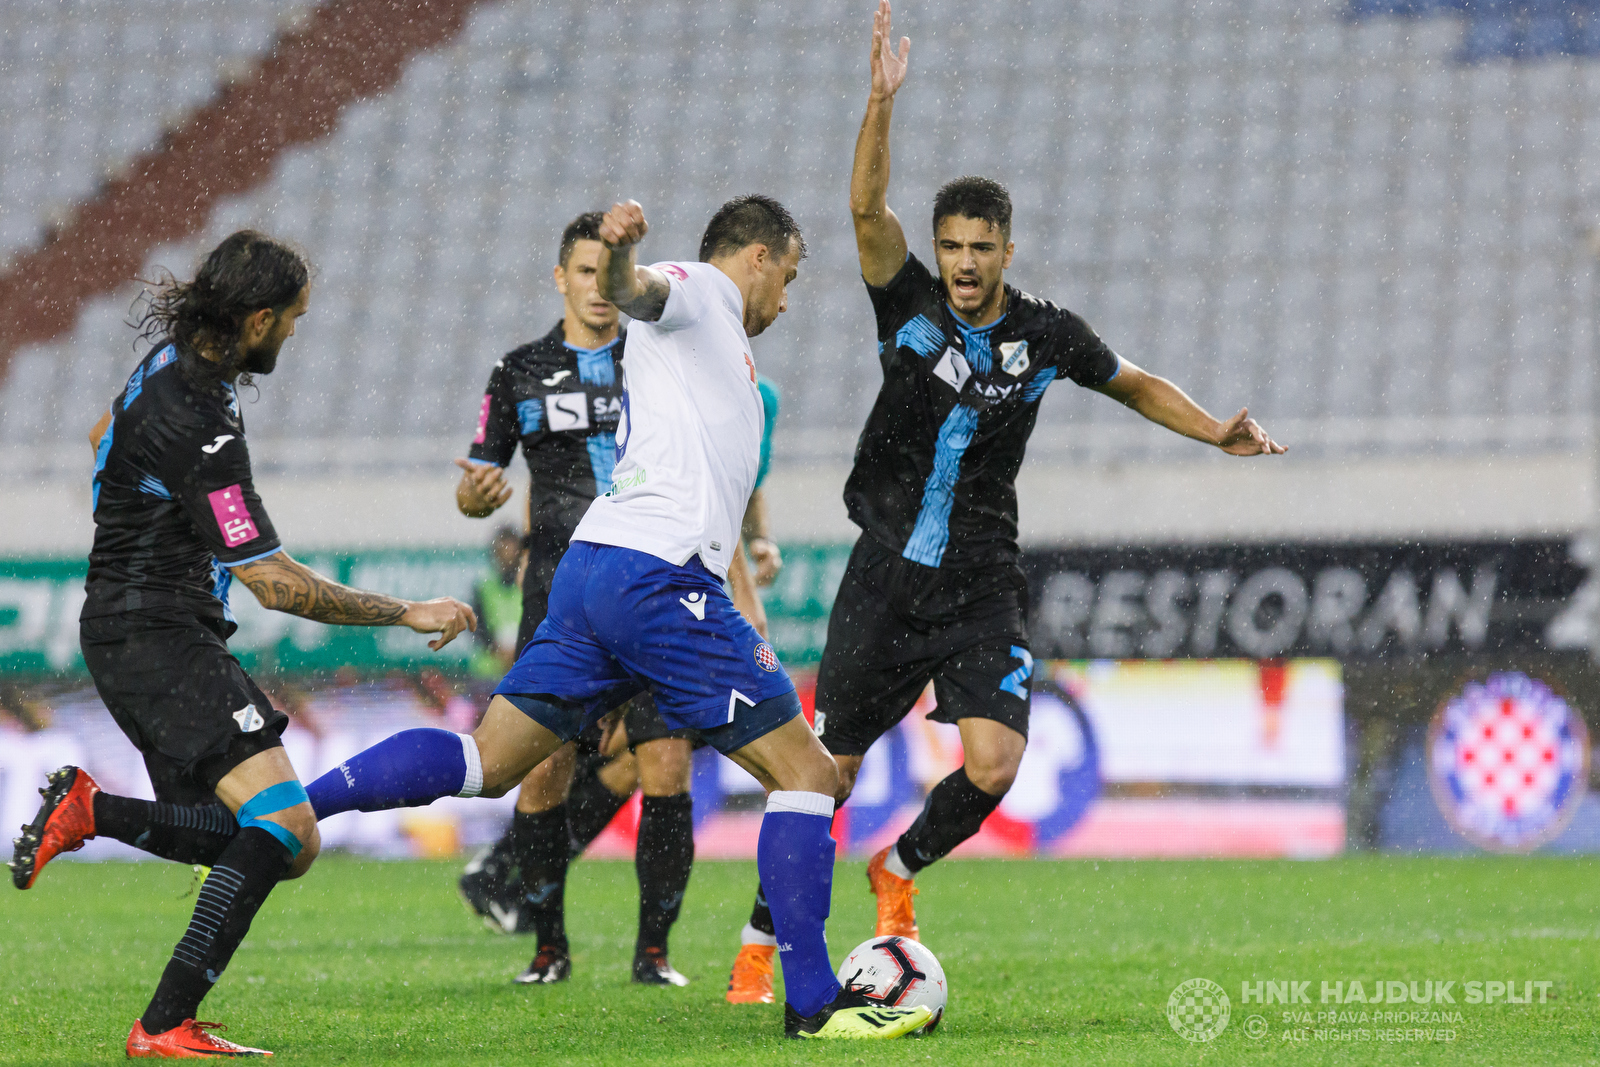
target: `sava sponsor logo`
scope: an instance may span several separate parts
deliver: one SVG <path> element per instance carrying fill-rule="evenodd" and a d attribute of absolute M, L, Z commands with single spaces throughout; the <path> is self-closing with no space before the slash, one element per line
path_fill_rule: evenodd
<path fill-rule="evenodd" d="M 549 429 L 553 431 L 587 430 L 590 425 L 587 392 L 569 392 L 565 393 L 548 394 L 545 398 L 546 417 Z"/>

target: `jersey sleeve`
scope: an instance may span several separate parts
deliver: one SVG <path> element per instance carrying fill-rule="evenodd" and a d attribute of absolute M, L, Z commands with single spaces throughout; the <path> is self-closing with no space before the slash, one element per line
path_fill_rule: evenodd
<path fill-rule="evenodd" d="M 928 295 L 935 283 L 934 277 L 915 255 L 909 253 L 901 269 L 889 283 L 881 288 L 866 284 L 872 302 L 877 322 L 878 337 L 880 341 L 891 341 L 901 328 L 926 303 Z"/>
<path fill-rule="evenodd" d="M 755 485 L 760 488 L 770 468 L 773 433 L 779 412 L 780 400 L 780 393 L 776 385 L 767 378 L 758 376 L 757 385 L 762 401 L 764 413 L 764 423 L 760 446 L 758 471 Z"/>
<path fill-rule="evenodd" d="M 248 448 L 242 436 L 223 434 L 188 438 L 165 450 L 161 479 L 186 513 L 199 537 L 223 564 L 234 567 L 279 552 L 282 545 L 253 485 Z"/>
<path fill-rule="evenodd" d="M 487 388 L 480 405 L 476 432 L 468 454 L 471 460 L 507 467 L 513 459 L 520 437 L 517 413 L 512 398 L 508 373 L 503 360 L 492 369 Z"/>
<path fill-rule="evenodd" d="M 1112 380 L 1120 370 L 1121 362 L 1117 355 L 1082 318 L 1065 309 L 1055 308 L 1052 331 L 1058 352 L 1057 363 L 1061 374 L 1080 386 L 1093 388 L 1104 385 Z"/>
<path fill-rule="evenodd" d="M 651 324 L 658 328 L 670 331 L 692 326 L 704 316 L 709 296 L 707 280 L 702 271 L 718 269 L 702 264 L 663 263 L 652 264 L 652 268 L 667 276 L 669 283 L 669 295 L 660 317 Z"/>

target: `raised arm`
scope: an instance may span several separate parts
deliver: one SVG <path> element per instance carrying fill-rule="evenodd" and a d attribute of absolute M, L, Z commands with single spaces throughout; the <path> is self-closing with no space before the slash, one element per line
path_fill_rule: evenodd
<path fill-rule="evenodd" d="M 894 96 L 906 78 L 910 40 L 902 36 L 897 55 L 891 48 L 890 0 L 880 0 L 874 19 L 871 55 L 871 91 L 855 150 L 850 193 L 850 203 L 863 279 L 870 285 L 881 288 L 891 282 L 905 263 L 908 249 L 903 228 L 886 201 L 890 170 L 889 136 Z"/>
<path fill-rule="evenodd" d="M 1115 377 L 1097 390 L 1122 403 L 1152 421 L 1184 436 L 1213 445 L 1230 454 L 1238 456 L 1282 454 L 1288 450 L 1272 440 L 1243 408 L 1226 423 L 1215 419 L 1172 382 L 1144 371 L 1124 359 Z"/>
<path fill-rule="evenodd" d="M 603 217 L 599 230 L 602 248 L 597 265 L 599 295 L 635 319 L 654 322 L 662 316 L 670 291 L 670 285 L 665 275 L 650 268 L 636 266 L 635 246 L 649 230 L 639 202 L 630 200 L 625 203 L 615 204 Z"/>
<path fill-rule="evenodd" d="M 464 630 L 476 630 L 477 618 L 468 606 L 448 597 L 422 602 L 414 602 L 348 587 L 326 578 L 280 551 L 266 558 L 232 568 L 233 574 L 243 582 L 266 608 L 330 624 L 377 626 L 404 625 L 419 633 L 439 633 L 443 636 L 429 643 L 429 648 L 439 649 Z"/>

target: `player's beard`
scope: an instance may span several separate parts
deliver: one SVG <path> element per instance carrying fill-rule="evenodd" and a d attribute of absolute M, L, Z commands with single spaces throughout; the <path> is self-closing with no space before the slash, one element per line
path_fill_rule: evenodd
<path fill-rule="evenodd" d="M 271 374 L 275 367 L 281 348 L 281 344 L 264 344 L 244 350 L 238 371 L 245 374 L 258 375 Z"/>

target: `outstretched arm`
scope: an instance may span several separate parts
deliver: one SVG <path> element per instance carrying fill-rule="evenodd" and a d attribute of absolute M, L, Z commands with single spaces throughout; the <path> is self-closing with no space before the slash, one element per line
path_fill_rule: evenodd
<path fill-rule="evenodd" d="M 429 643 L 429 648 L 439 649 L 465 630 L 476 630 L 476 617 L 469 607 L 449 597 L 422 602 L 414 602 L 349 587 L 326 578 L 280 551 L 262 560 L 232 568 L 233 574 L 243 582 L 266 608 L 330 624 L 378 626 L 404 625 L 420 633 L 439 633 L 443 636 Z"/>
<path fill-rule="evenodd" d="M 850 203 L 863 278 L 870 286 L 881 287 L 892 281 L 905 262 L 908 250 L 903 228 L 886 201 L 890 170 L 889 134 L 894 96 L 906 78 L 910 41 L 902 36 L 897 55 L 891 48 L 890 0 L 880 0 L 874 19 L 871 56 L 871 90 L 855 151 L 850 190 Z"/>
<path fill-rule="evenodd" d="M 635 319 L 654 322 L 662 316 L 670 291 L 669 281 L 659 271 L 636 265 L 634 248 L 649 230 L 639 202 L 631 200 L 616 205 L 603 216 L 599 231 L 603 247 L 597 265 L 599 295 Z"/>
<path fill-rule="evenodd" d="M 1232 455 L 1241 456 L 1282 454 L 1288 450 L 1272 440 L 1244 409 L 1225 422 L 1215 419 L 1172 382 L 1144 371 L 1123 359 L 1120 370 L 1110 382 L 1098 387 L 1098 391 L 1128 406 L 1150 420 L 1184 436 L 1213 445 Z"/>

